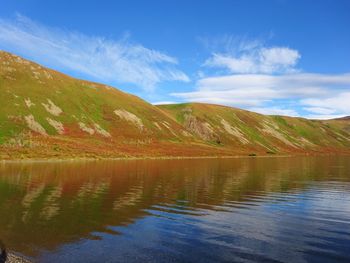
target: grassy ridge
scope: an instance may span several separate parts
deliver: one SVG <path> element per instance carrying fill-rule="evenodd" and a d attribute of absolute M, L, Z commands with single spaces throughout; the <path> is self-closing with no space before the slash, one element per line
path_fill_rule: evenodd
<path fill-rule="evenodd" d="M 207 140 L 226 147 L 239 147 L 244 149 L 271 152 L 320 152 L 335 151 L 342 149 L 346 151 L 350 147 L 349 120 L 336 120 L 322 121 L 280 116 L 268 116 L 224 106 L 194 103 L 187 103 L 175 105 L 161 105 L 159 107 L 173 116 L 182 125 L 199 137 L 203 131 L 196 129 L 191 124 L 194 119 L 201 123 L 206 123 L 213 136 Z"/>
<path fill-rule="evenodd" d="M 203 104 L 189 104 L 167 105 L 156 107 L 137 97 L 105 85 L 72 78 L 9 53 L 0 51 L 0 155 L 0 159 L 43 157 L 67 157 L 83 156 L 102 157 L 147 156 L 169 156 L 230 155 L 257 153 L 261 154 L 272 153 L 303 152 L 348 152 L 350 147 L 349 120 L 315 121 L 298 118 L 275 116 L 268 116 L 223 106 Z"/>

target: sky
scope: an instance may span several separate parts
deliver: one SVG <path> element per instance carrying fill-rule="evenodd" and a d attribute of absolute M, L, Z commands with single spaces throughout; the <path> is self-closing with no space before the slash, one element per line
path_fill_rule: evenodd
<path fill-rule="evenodd" d="M 135 0 L 121 1 L 94 0 L 90 1 L 0 0 L 0 50 L 11 52 L 75 77 L 103 83 L 139 96 L 154 104 L 189 102 L 200 102 L 227 105 L 266 114 L 274 114 L 321 119 L 333 118 L 350 115 L 350 1 L 346 0 L 205 0 L 177 0 L 169 1 L 157 0 L 139 1 Z"/>

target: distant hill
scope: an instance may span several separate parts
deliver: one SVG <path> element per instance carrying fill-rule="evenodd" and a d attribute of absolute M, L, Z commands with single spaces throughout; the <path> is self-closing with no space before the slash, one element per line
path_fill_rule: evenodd
<path fill-rule="evenodd" d="M 243 110 L 234 108 L 217 105 L 190 103 L 186 104 L 168 105 L 158 106 L 170 114 L 185 128 L 193 134 L 203 140 L 221 145 L 228 148 L 236 148 L 245 149 L 248 151 L 255 147 L 261 151 L 272 152 L 295 152 L 332 151 L 336 149 L 348 149 L 350 145 L 350 137 L 349 132 L 344 129 L 344 127 L 332 121 L 321 121 L 290 117 L 280 116 L 269 116 Z"/>
<path fill-rule="evenodd" d="M 341 118 L 333 119 L 325 121 L 325 122 L 333 126 L 331 127 L 337 127 L 337 128 L 345 131 L 350 132 L 350 116 L 346 116 Z"/>
<path fill-rule="evenodd" d="M 346 117 L 337 118 L 332 120 L 338 120 L 342 121 L 342 120 L 346 121 L 350 121 L 350 116 L 344 116 Z"/>
<path fill-rule="evenodd" d="M 108 86 L 73 78 L 6 52 L 0 51 L 0 159 L 27 158 L 126 157 L 165 156 L 237 155 L 287 153 L 346 152 L 350 152 L 350 132 L 347 126 L 334 121 L 320 121 L 278 116 L 267 116 L 247 111 L 217 105 L 199 104 L 184 104 L 155 106 L 137 97 Z"/>

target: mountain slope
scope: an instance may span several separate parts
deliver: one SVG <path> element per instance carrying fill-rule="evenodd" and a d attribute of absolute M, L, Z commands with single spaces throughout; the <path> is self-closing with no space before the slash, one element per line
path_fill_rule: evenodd
<path fill-rule="evenodd" d="M 348 151 L 350 146 L 350 134 L 345 125 L 334 121 L 321 121 L 279 116 L 269 116 L 224 106 L 207 104 L 190 103 L 171 105 L 162 105 L 158 107 L 171 114 L 184 128 L 202 140 L 229 148 L 239 147 L 240 149 L 255 150 L 259 152 L 267 152 L 271 153 L 284 152 L 305 152 Z"/>
<path fill-rule="evenodd" d="M 284 117 L 271 117 L 227 107 L 202 104 L 181 104 L 156 107 L 135 96 L 120 91 L 112 87 L 73 78 L 6 52 L 0 52 L 0 159 L 22 158 L 75 157 L 173 156 L 226 155 L 237 155 L 253 153 L 266 154 L 266 153 L 350 151 L 349 130 L 340 121 L 324 122 Z"/>
<path fill-rule="evenodd" d="M 325 121 L 325 123 L 326 123 L 333 126 L 337 127 L 339 129 L 346 130 L 344 131 L 350 132 L 350 116 L 346 116 L 346 117 L 334 119 Z"/>
<path fill-rule="evenodd" d="M 1 104 L 0 119 L 0 142 L 3 147 L 7 147 L 8 151 L 17 151 L 27 146 L 28 150 L 33 151 L 41 145 L 48 150 L 47 145 L 59 144 L 56 149 L 67 143 L 66 151 L 77 146 L 76 152 L 85 151 L 100 154 L 108 149 L 112 155 L 139 155 L 142 151 L 142 146 L 135 150 L 136 145 L 150 145 L 169 142 L 176 144 L 185 141 L 189 141 L 187 132 L 181 126 L 159 109 L 135 96 L 120 91 L 114 88 L 99 84 L 76 79 L 46 68 L 6 52 L 0 52 L 0 100 Z"/>

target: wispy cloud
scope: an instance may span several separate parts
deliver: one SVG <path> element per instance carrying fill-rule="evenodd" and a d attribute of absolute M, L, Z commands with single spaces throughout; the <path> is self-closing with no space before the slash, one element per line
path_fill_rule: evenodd
<path fill-rule="evenodd" d="M 279 100 L 286 99 L 303 100 L 303 105 L 318 106 L 322 103 L 321 100 L 326 100 L 336 92 L 340 93 L 350 86 L 350 74 L 328 75 L 317 74 L 295 73 L 297 74 L 280 75 L 242 74 L 214 77 L 204 78 L 197 81 L 197 86 L 195 91 L 179 93 L 172 93 L 173 96 L 189 100 L 223 103 L 233 105 L 245 107 L 250 106 L 261 106 L 265 102 L 278 99 Z M 310 98 L 318 98 L 318 100 L 306 100 Z"/>
<path fill-rule="evenodd" d="M 350 98 L 350 74 L 328 74 L 295 73 L 295 74 L 276 75 L 256 74 L 240 74 L 214 77 L 204 78 L 197 81 L 195 90 L 190 92 L 172 93 L 171 95 L 186 101 L 191 101 L 213 103 L 239 107 L 266 114 L 275 114 L 295 116 L 301 115 L 306 117 L 319 118 L 329 117 L 332 113 L 335 117 L 347 115 L 350 115 L 350 108 L 349 104 Z M 285 105 L 286 100 L 293 101 L 293 106 Z"/>
<path fill-rule="evenodd" d="M 258 48 L 264 46 L 264 43 L 263 39 L 258 39 L 256 38 L 252 39 L 245 36 L 238 36 L 228 34 L 213 38 L 203 37 L 199 37 L 198 39 L 201 44 L 211 53 L 217 53 L 217 52 L 229 54 L 234 54 L 238 55 L 238 54 Z"/>
<path fill-rule="evenodd" d="M 219 67 L 227 69 L 231 73 L 245 73 L 249 74 L 254 73 L 269 73 L 291 72 L 296 71 L 294 67 L 298 61 L 300 57 L 300 55 L 298 51 L 285 47 L 273 47 L 271 48 L 260 48 L 249 51 L 242 52 L 239 56 L 236 56 L 228 54 L 214 53 L 210 58 L 205 61 L 204 65 L 211 67 Z"/>
<path fill-rule="evenodd" d="M 231 36 L 226 36 L 215 41 L 202 40 L 205 46 L 211 50 L 211 56 L 204 62 L 203 66 L 209 67 L 226 69 L 228 73 L 254 74 L 261 73 L 268 74 L 275 73 L 294 72 L 296 71 L 295 66 L 301 57 L 300 53 L 296 50 L 286 47 L 267 47 L 262 40 L 250 40 L 246 38 L 239 38 Z"/>
<path fill-rule="evenodd" d="M 301 100 L 301 104 L 308 106 L 304 108 L 304 109 L 312 113 L 309 115 L 315 118 L 323 118 L 326 116 L 330 115 L 338 117 L 346 115 L 350 115 L 350 80 L 348 84 L 348 89 L 341 92 L 333 92 L 333 94 L 326 98 L 309 98 Z"/>
<path fill-rule="evenodd" d="M 178 102 L 173 101 L 155 101 L 157 102 L 152 102 L 153 105 L 161 105 L 174 104 Z"/>
<path fill-rule="evenodd" d="M 170 81 L 177 81 L 188 82 L 189 78 L 185 73 L 178 69 L 178 63 L 177 59 L 162 52 L 147 48 L 139 44 L 131 43 L 126 37 L 119 40 L 109 40 L 101 37 L 89 36 L 76 32 L 47 27 L 35 22 L 24 16 L 18 15 L 14 20 L 10 20 L 0 19 L 0 47 L 9 51 L 17 52 L 46 65 L 62 70 L 67 70 L 87 75 L 94 79 L 105 82 L 130 83 L 147 90 L 153 90 L 159 82 Z"/>
<path fill-rule="evenodd" d="M 187 92 L 172 92 L 172 96 L 187 101 L 205 102 L 239 107 L 265 114 L 273 114 L 319 118 L 334 117 L 350 115 L 350 108 L 349 104 L 350 98 L 350 74 L 325 74 L 307 73 L 298 68 L 297 64 L 301 57 L 300 52 L 289 47 L 267 46 L 263 41 L 242 39 L 227 36 L 213 43 L 206 40 L 204 43 L 212 53 L 203 64 L 203 70 L 211 69 L 198 78 L 194 90 Z"/>

